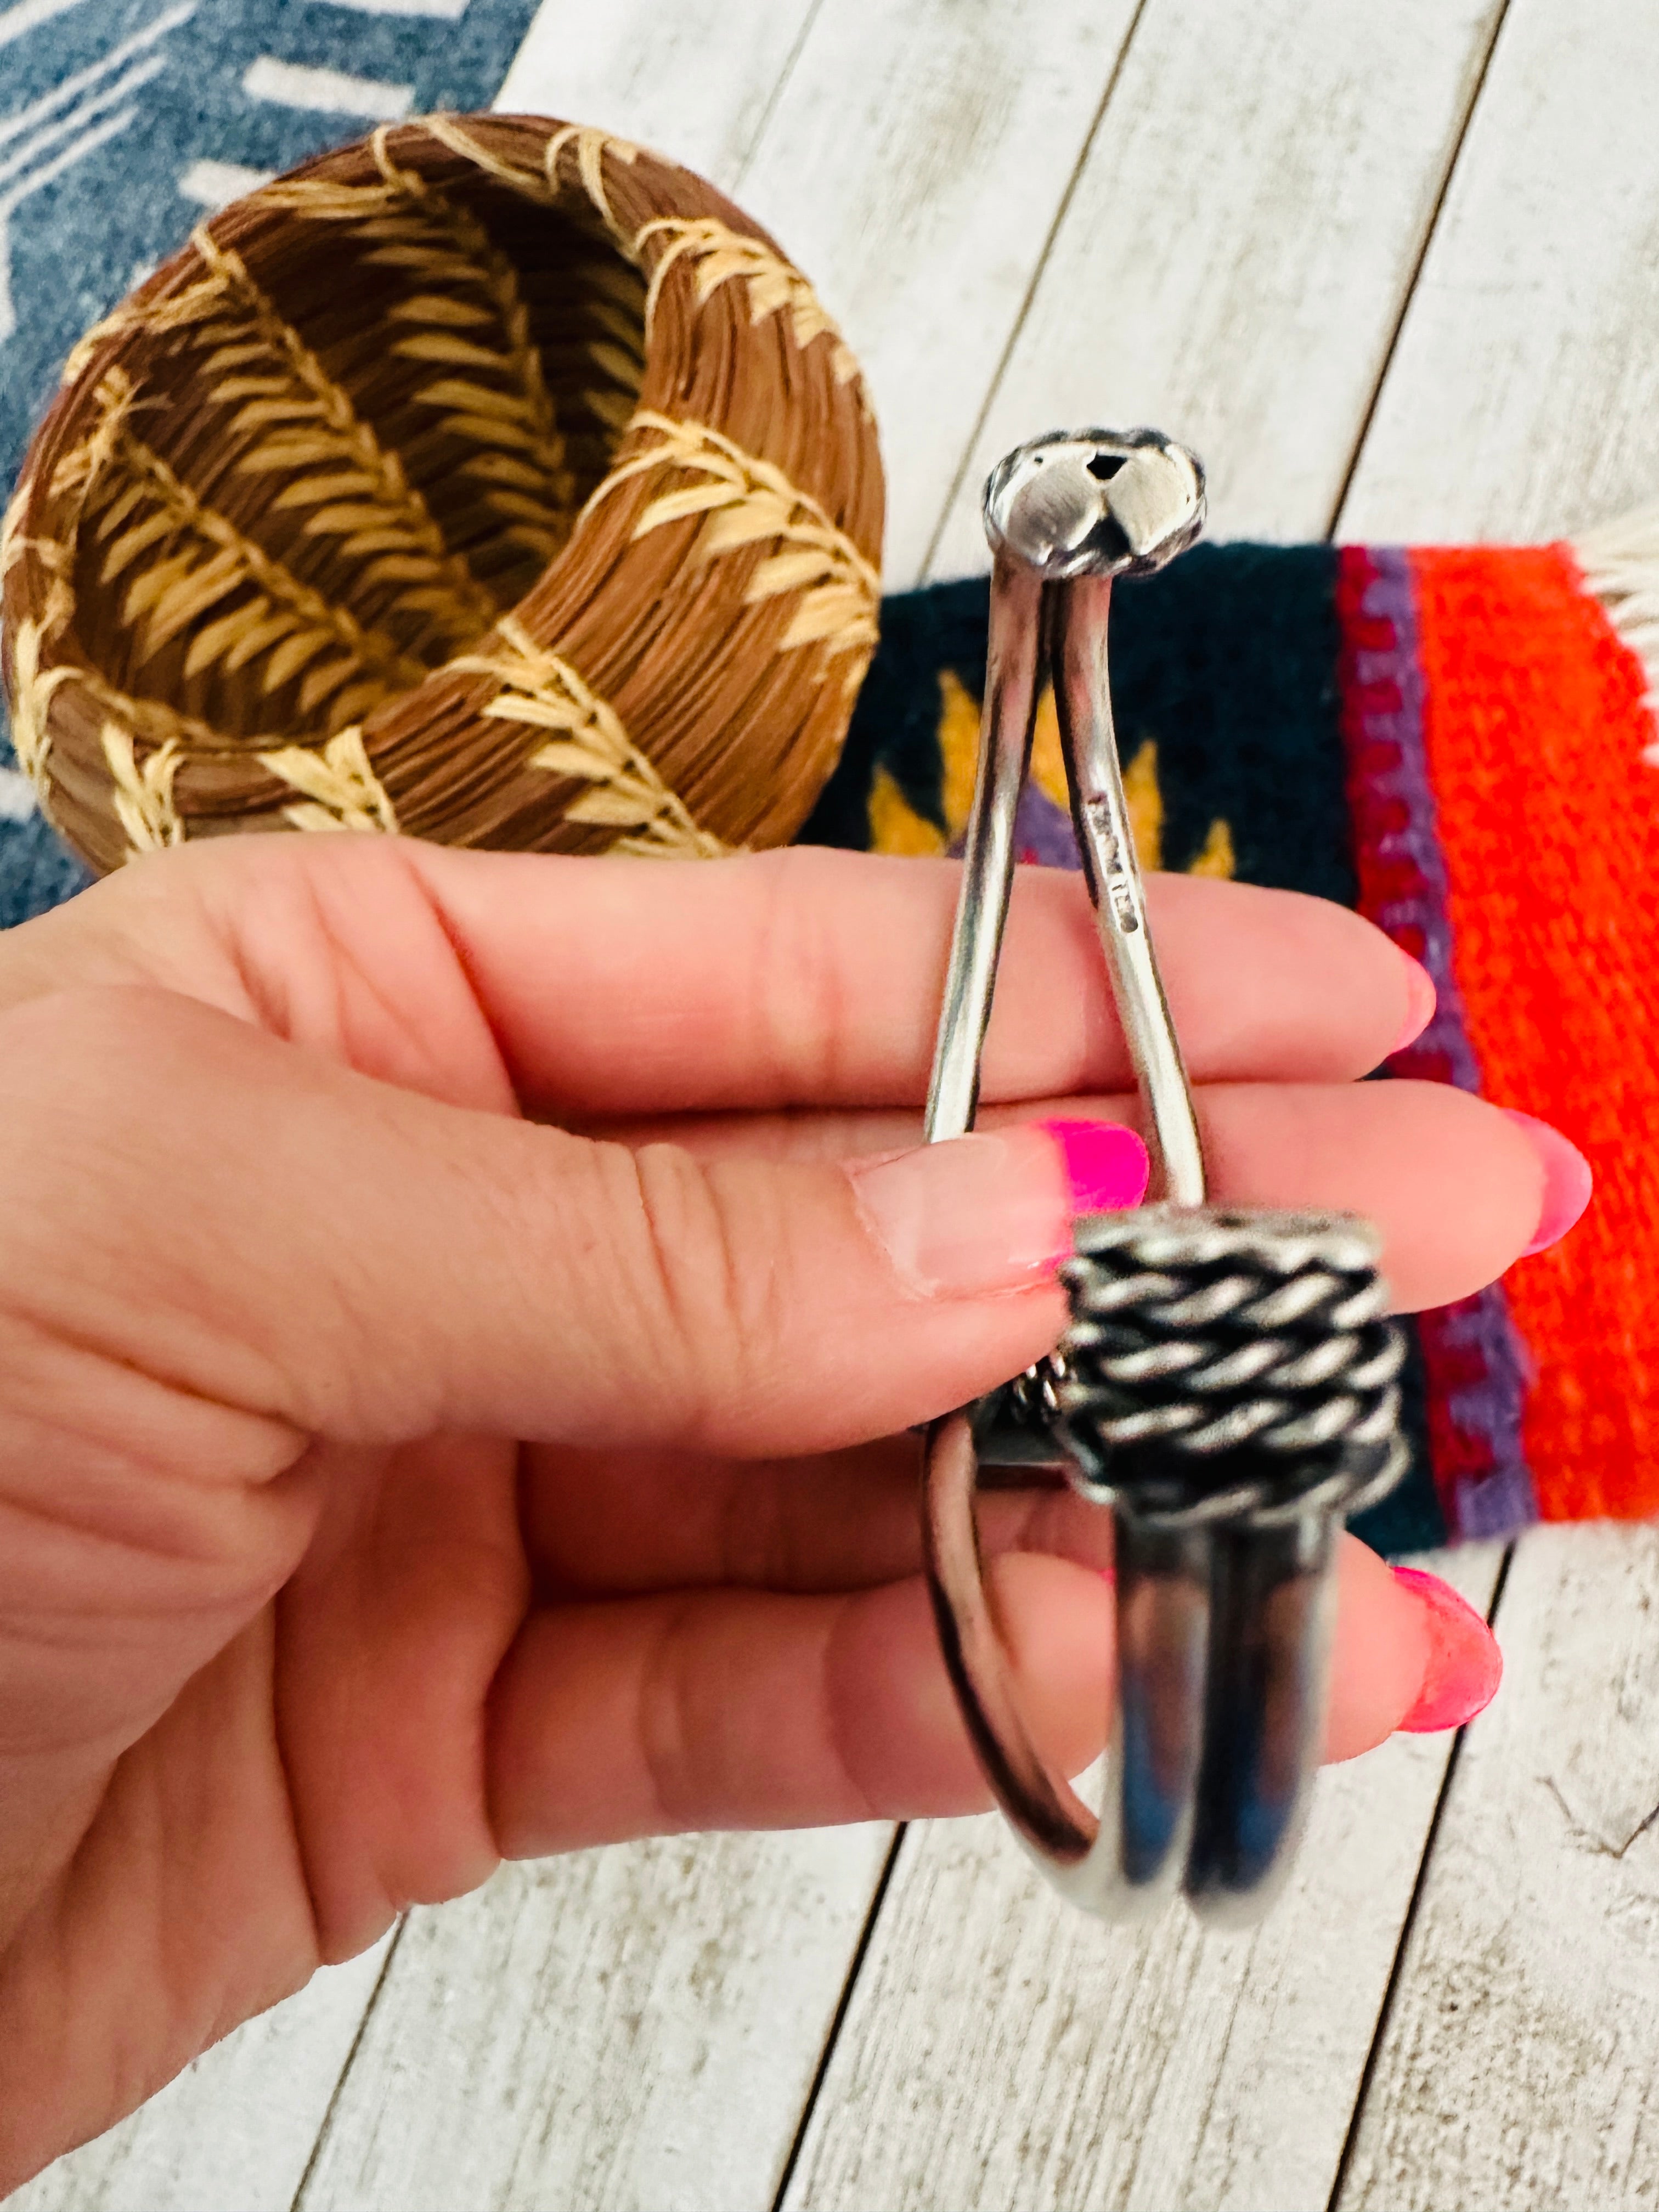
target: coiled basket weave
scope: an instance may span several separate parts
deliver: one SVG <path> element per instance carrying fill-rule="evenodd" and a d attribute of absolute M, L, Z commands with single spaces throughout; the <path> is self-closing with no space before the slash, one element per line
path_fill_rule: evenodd
<path fill-rule="evenodd" d="M 804 277 L 738 210 L 686 170 L 599 131 L 534 118 L 428 118 L 317 160 L 223 211 L 81 343 L 27 460 L 0 550 L 14 743 L 52 820 L 96 869 L 181 840 L 247 830 L 392 830 L 463 845 L 696 854 L 787 840 L 833 767 L 875 638 L 883 495 L 875 430 L 854 362 Z"/>

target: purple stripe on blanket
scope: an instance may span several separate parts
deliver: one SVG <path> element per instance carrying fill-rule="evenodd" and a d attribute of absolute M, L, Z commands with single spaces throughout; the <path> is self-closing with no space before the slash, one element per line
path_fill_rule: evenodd
<path fill-rule="evenodd" d="M 1413 582 L 1407 557 L 1401 549 L 1370 548 L 1362 555 L 1369 568 L 1349 651 L 1350 738 L 1355 747 L 1356 830 L 1372 848 L 1362 860 L 1361 878 L 1387 888 L 1366 906 L 1372 919 L 1422 959 L 1436 986 L 1437 1010 L 1425 1032 L 1390 1061 L 1396 1075 L 1448 1082 L 1477 1093 L 1481 1081 L 1455 977 L 1446 872 L 1437 833 L 1435 802 L 1424 739 L 1425 689 L 1419 663 Z M 1437 1482 L 1449 1525 L 1463 1538 L 1506 1533 L 1538 1517 L 1534 1489 L 1524 1457 L 1522 1431 L 1528 1357 L 1500 1285 L 1418 1317 L 1431 1385 L 1430 1428 Z"/>

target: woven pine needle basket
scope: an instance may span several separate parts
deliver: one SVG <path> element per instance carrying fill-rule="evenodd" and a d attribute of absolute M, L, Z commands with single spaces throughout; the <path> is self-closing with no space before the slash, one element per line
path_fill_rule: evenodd
<path fill-rule="evenodd" d="M 875 430 L 854 362 L 805 281 L 765 235 L 706 182 L 601 132 L 539 118 L 477 116 L 413 122 L 313 161 L 225 210 L 82 342 L 27 458 L 0 550 L 13 739 L 51 819 L 96 869 L 184 839 L 251 830 L 389 830 L 461 845 L 694 854 L 787 840 L 833 767 L 876 635 L 883 489 Z"/>

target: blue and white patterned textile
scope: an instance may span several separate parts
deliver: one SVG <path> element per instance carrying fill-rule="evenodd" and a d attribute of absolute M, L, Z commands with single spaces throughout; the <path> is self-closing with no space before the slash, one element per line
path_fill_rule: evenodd
<path fill-rule="evenodd" d="M 0 0 L 0 502 L 9 492 L 31 429 L 49 400 L 62 361 L 79 335 L 186 239 L 203 216 L 309 155 L 405 114 L 489 106 L 534 12 L 537 0 Z M 37 814 L 30 789 L 0 739 L 0 927 L 13 924 L 65 896 L 88 879 Z"/>

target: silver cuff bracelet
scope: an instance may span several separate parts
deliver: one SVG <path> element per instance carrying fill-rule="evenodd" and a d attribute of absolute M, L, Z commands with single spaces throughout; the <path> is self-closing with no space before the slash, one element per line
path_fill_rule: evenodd
<path fill-rule="evenodd" d="M 1111 580 L 1153 571 L 1191 545 L 1203 527 L 1205 479 L 1196 457 L 1156 432 L 1049 434 L 1009 454 L 987 481 L 983 514 L 994 556 L 988 672 L 977 778 L 927 1116 L 930 1141 L 969 1131 L 1013 873 L 1014 827 L 1039 699 L 1052 679 L 1074 825 L 1120 1019 L 1135 1069 L 1154 1177 L 1152 1205 L 1076 1223 L 1074 1256 L 1062 1267 L 1072 1319 L 1056 1353 L 1003 1390 L 933 1422 L 925 1446 L 924 1516 L 929 1577 L 943 1650 L 977 1755 L 1009 1822 L 1061 1893 L 1105 1917 L 1137 1914 L 1181 1888 L 1207 1922 L 1237 1926 L 1266 1909 L 1294 1850 L 1323 1733 L 1337 1533 L 1343 1516 L 1384 1495 L 1405 1471 L 1398 1384 L 1404 1341 L 1387 1321 L 1376 1231 L 1354 1217 L 1210 1206 L 1194 1107 L 1152 946 L 1113 729 L 1106 656 Z M 1005 1484 L 1055 1476 L 1115 1517 L 1116 1688 L 1100 1818 L 1049 1768 L 1031 1738 L 982 1575 L 974 1504 L 981 1473 Z"/>

